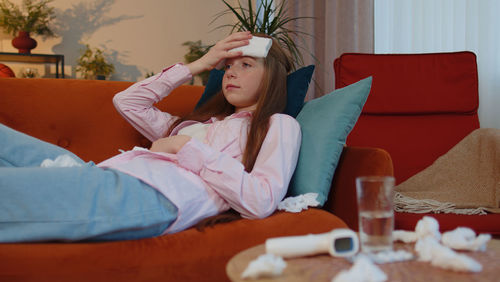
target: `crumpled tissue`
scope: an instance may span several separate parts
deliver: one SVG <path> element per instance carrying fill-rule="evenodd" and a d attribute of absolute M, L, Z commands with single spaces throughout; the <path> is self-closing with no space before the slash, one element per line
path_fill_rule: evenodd
<path fill-rule="evenodd" d="M 416 224 L 415 232 L 403 231 L 398 230 L 393 232 L 393 240 L 399 240 L 406 243 L 416 241 L 415 250 L 419 256 L 419 260 L 429 262 L 434 266 L 457 271 L 480 272 L 482 269 L 482 265 L 473 259 L 463 254 L 457 253 L 450 248 L 465 250 L 481 250 L 486 248 L 486 244 L 492 237 L 487 234 L 482 234 L 476 238 L 474 231 L 470 228 L 460 227 L 452 231 L 446 232 L 442 235 L 439 231 L 439 223 L 432 217 L 425 216 Z M 441 240 L 444 245 L 439 244 Z"/>
<path fill-rule="evenodd" d="M 476 233 L 471 229 L 466 227 L 459 227 L 453 230 L 443 233 L 441 241 L 444 245 L 457 250 L 480 251 L 485 251 L 487 243 L 491 240 L 491 234 L 481 234 L 476 237 Z"/>
<path fill-rule="evenodd" d="M 265 254 L 260 256 L 256 259 L 250 262 L 249 264 L 242 274 L 242 278 L 246 279 L 247 278 L 251 278 L 255 279 L 263 277 L 275 277 L 281 275 L 283 271 L 287 265 L 285 261 L 281 257 L 270 254 Z"/>
<path fill-rule="evenodd" d="M 248 56 L 261 58 L 265 58 L 267 55 L 272 45 L 272 40 L 269 38 L 254 36 L 249 40 L 249 44 L 240 47 L 234 48 L 230 50 L 232 52 L 241 51 L 243 56 Z"/>
<path fill-rule="evenodd" d="M 414 259 L 414 255 L 411 253 L 407 251 L 403 250 L 398 250 L 396 251 L 385 251 L 373 253 L 368 254 L 369 258 L 375 263 L 380 264 L 406 261 Z"/>
<path fill-rule="evenodd" d="M 416 233 L 418 238 L 426 238 L 424 237 L 430 236 L 438 240 L 438 242 L 441 238 L 441 234 L 439 231 L 439 224 L 437 220 L 435 218 L 427 216 L 425 216 L 420 220 L 418 221 L 415 230 Z"/>
<path fill-rule="evenodd" d="M 439 223 L 434 217 L 425 216 L 420 220 L 418 221 L 414 232 L 410 231 L 397 230 L 393 231 L 392 238 L 393 236 L 393 241 L 402 241 L 406 243 L 416 242 L 418 240 L 425 237 L 430 236 L 437 239 L 439 241 L 441 238 L 441 234 L 439 231 Z"/>
<path fill-rule="evenodd" d="M 459 227 L 454 230 L 446 232 L 441 235 L 439 231 L 439 224 L 435 218 L 424 216 L 417 224 L 414 232 L 410 231 L 398 230 L 393 231 L 393 241 L 402 241 L 405 243 L 415 242 L 428 236 L 434 237 L 437 241 L 441 240 L 442 244 L 453 249 L 458 250 L 481 251 L 485 251 L 487 243 L 491 240 L 491 234 L 480 234 L 477 238 L 475 233 L 472 229 L 465 227 Z"/>
<path fill-rule="evenodd" d="M 418 240 L 417 233 L 413 231 L 398 230 L 394 230 L 392 234 L 392 237 L 393 241 L 401 241 L 405 243 L 410 243 L 415 242 Z"/>
<path fill-rule="evenodd" d="M 356 256 L 353 266 L 348 270 L 343 270 L 330 281 L 335 282 L 349 282 L 353 281 L 362 282 L 381 282 L 387 280 L 387 275 L 378 267 L 365 255 L 361 254 L 361 255 Z"/>
<path fill-rule="evenodd" d="M 286 198 L 278 204 L 278 210 L 284 210 L 288 212 L 297 213 L 303 210 L 307 210 L 309 206 L 314 207 L 318 206 L 320 203 L 317 201 L 318 193 L 308 193 L 300 195 L 293 197 L 288 197 Z"/>
<path fill-rule="evenodd" d="M 473 259 L 463 254 L 460 254 L 447 247 L 442 245 L 434 237 L 429 236 L 418 240 L 415 246 L 415 250 L 419 256 L 419 260 L 429 262 L 433 265 L 441 268 L 459 271 L 480 272 L 482 269 L 482 265 Z"/>
<path fill-rule="evenodd" d="M 150 151 L 147 148 L 136 146 L 135 145 L 131 151 Z M 122 149 L 118 149 L 119 152 L 122 153 L 129 152 L 127 151 Z"/>
<path fill-rule="evenodd" d="M 64 154 L 55 158 L 54 160 L 50 159 L 46 159 L 41 163 L 40 167 L 46 167 L 44 168 L 55 167 L 79 167 L 83 164 L 79 162 L 69 155 L 68 154 Z"/>

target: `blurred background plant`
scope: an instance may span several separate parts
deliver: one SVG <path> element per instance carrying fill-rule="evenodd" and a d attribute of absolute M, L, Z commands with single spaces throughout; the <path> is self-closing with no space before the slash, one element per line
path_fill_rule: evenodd
<path fill-rule="evenodd" d="M 304 36 L 311 36 L 310 34 L 294 29 L 289 28 L 293 22 L 303 19 L 314 19 L 311 17 L 291 17 L 287 15 L 285 7 L 287 7 L 287 0 L 282 0 L 277 2 L 273 0 L 265 0 L 257 1 L 256 7 L 253 8 L 252 0 L 248 0 L 245 6 L 238 0 L 238 5 L 232 6 L 226 1 L 222 0 L 228 9 L 218 14 L 212 22 L 227 14 L 233 14 L 238 20 L 236 23 L 223 25 L 216 28 L 220 28 L 231 27 L 230 33 L 237 31 L 250 31 L 253 33 L 262 33 L 270 36 L 276 39 L 281 46 L 290 54 L 296 66 L 303 65 L 303 57 L 300 49 L 296 44 L 294 40 Z"/>
<path fill-rule="evenodd" d="M 39 76 L 38 74 L 38 70 L 34 68 L 23 68 L 21 72 L 21 77 L 24 78 L 35 78 Z"/>
<path fill-rule="evenodd" d="M 151 71 L 152 72 L 146 72 L 145 77 L 146 78 L 147 78 L 151 77 L 155 75 L 155 72 Z"/>
<path fill-rule="evenodd" d="M 47 5 L 54 0 L 43 0 L 39 1 L 31 0 L 23 0 L 21 6 L 16 5 L 8 0 L 0 0 L 0 26 L 4 28 L 6 32 L 14 36 L 17 36 L 19 31 L 27 32 L 48 37 L 54 36 L 54 33 L 48 24 L 55 18 L 54 8 Z"/>
<path fill-rule="evenodd" d="M 86 43 L 86 49 L 82 50 L 82 54 L 77 61 L 76 71 L 81 73 L 83 78 L 88 79 L 97 79 L 102 80 L 114 73 L 115 69 L 113 63 L 108 63 L 105 57 L 103 50 L 96 48 L 92 48 Z"/>
<path fill-rule="evenodd" d="M 184 46 L 188 46 L 188 52 L 184 55 L 184 59 L 186 63 L 190 63 L 195 61 L 200 58 L 208 52 L 208 50 L 214 45 L 203 45 L 201 40 L 196 40 L 198 41 L 187 41 L 182 44 Z M 206 85 L 209 75 L 210 71 L 205 71 L 199 74 L 198 75 L 198 76 L 201 80 L 203 85 Z M 191 82 L 191 84 L 194 84 L 194 77 Z"/>

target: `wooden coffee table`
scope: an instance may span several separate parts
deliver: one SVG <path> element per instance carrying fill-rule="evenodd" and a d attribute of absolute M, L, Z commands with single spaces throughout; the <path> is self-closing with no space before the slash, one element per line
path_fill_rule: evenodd
<path fill-rule="evenodd" d="M 465 273 L 442 269 L 433 266 L 426 262 L 412 261 L 400 262 L 378 265 L 388 276 L 388 281 L 423 281 L 427 282 L 434 281 L 482 281 L 500 281 L 500 240 L 491 240 L 488 244 L 486 252 L 463 252 L 483 265 L 483 270 L 478 273 Z M 241 278 L 241 275 L 248 265 L 250 261 L 265 253 L 265 246 L 262 244 L 240 252 L 232 258 L 231 258 L 226 267 L 226 272 L 231 281 L 257 281 L 261 282 L 266 281 L 285 281 L 289 282 L 294 281 L 326 281 L 330 282 L 340 271 L 349 269 L 353 265 L 345 259 L 339 258 L 334 258 L 328 255 L 323 255 L 290 259 L 286 259 L 287 266 L 281 276 L 271 279 L 259 279 L 255 280 L 249 279 L 245 280 Z M 395 250 L 403 249 L 413 253 L 414 244 L 409 244 L 397 243 L 393 246 Z"/>

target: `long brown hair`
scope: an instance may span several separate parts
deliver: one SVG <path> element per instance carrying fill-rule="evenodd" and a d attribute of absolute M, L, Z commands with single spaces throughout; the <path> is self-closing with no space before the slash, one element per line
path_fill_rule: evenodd
<path fill-rule="evenodd" d="M 242 162 L 247 172 L 252 170 L 264 139 L 267 133 L 269 126 L 269 119 L 273 114 L 283 112 L 286 106 L 286 78 L 288 73 L 292 67 L 292 62 L 290 58 L 273 38 L 273 43 L 266 58 L 264 60 L 264 75 L 258 90 L 260 94 L 258 99 L 256 108 L 252 115 L 248 135 L 247 141 L 243 156 Z M 185 116 L 177 120 L 172 125 L 167 132 L 167 137 L 177 125 L 186 120 L 194 120 L 202 122 L 214 117 L 221 119 L 234 113 L 235 107 L 226 100 L 221 90 L 202 106 Z M 256 34 L 256 36 L 265 37 L 270 37 L 262 34 Z"/>

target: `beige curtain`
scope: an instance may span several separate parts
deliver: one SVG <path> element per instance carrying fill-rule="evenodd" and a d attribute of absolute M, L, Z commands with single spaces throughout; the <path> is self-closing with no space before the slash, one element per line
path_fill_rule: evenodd
<path fill-rule="evenodd" d="M 374 48 L 373 0 L 313 0 L 309 1 L 299 0 L 287 0 L 287 14 L 291 17 L 314 17 L 314 19 L 303 19 L 296 21 L 291 28 L 306 32 L 312 36 L 298 36 L 295 43 L 301 46 L 305 65 L 315 64 L 316 68 L 314 76 L 306 98 L 307 100 L 322 96 L 334 90 L 334 80 L 333 61 L 343 53 L 352 52 L 373 53 Z"/>

